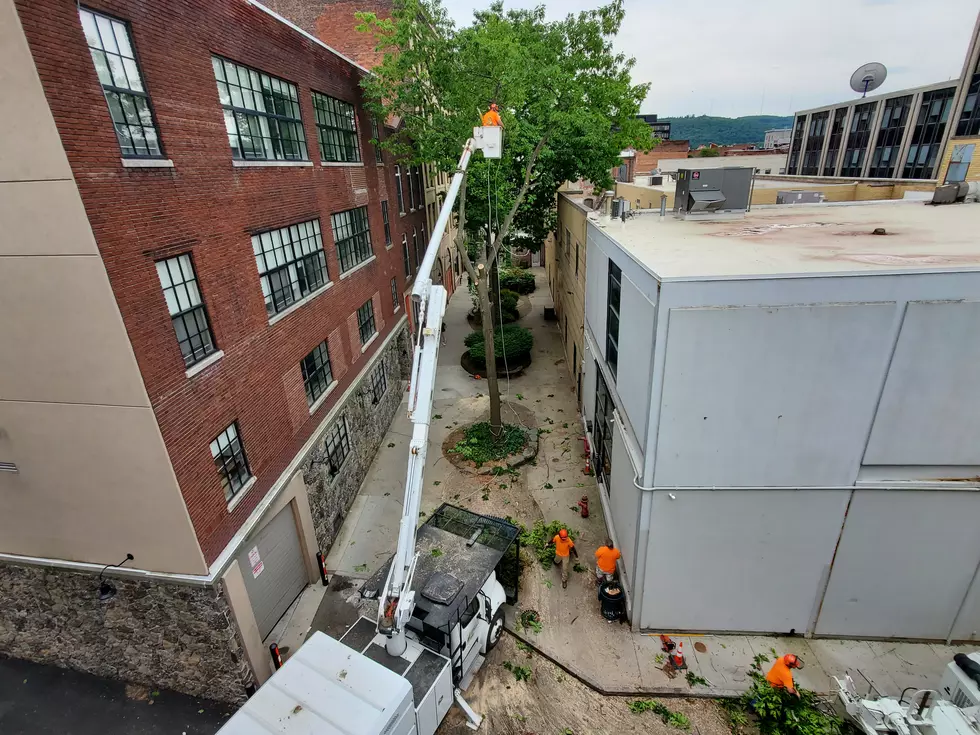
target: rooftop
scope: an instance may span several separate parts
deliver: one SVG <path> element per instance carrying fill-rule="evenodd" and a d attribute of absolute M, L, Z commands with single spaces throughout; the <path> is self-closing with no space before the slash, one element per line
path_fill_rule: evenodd
<path fill-rule="evenodd" d="M 755 208 L 743 218 L 714 221 L 677 220 L 669 214 L 662 220 L 656 213 L 639 214 L 624 223 L 616 219 L 601 229 L 660 279 L 721 278 L 760 276 L 805 276 L 822 273 L 845 273 L 980 270 L 980 205 L 970 204 L 928 206 L 920 202 L 889 201 L 870 204 L 792 205 Z M 887 235 L 871 235 L 876 228 L 885 228 Z"/>

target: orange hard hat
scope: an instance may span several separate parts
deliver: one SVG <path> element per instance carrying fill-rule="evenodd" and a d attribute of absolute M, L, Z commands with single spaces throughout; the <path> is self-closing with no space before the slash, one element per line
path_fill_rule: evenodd
<path fill-rule="evenodd" d="M 783 661 L 789 668 L 802 668 L 802 663 L 799 659 L 795 654 L 787 654 L 783 657 Z"/>
<path fill-rule="evenodd" d="M 568 531 L 563 528 L 559 530 L 559 534 L 558 534 L 561 539 L 567 539 L 568 537 Z"/>
<path fill-rule="evenodd" d="M 498 107 L 497 103 L 493 102 L 495 103 L 491 103 L 490 108 L 492 110 L 498 110 Z"/>

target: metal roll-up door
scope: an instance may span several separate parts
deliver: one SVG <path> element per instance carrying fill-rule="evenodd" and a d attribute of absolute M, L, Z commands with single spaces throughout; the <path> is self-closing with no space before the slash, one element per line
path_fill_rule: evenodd
<path fill-rule="evenodd" d="M 308 583 L 307 571 L 303 558 L 292 507 L 288 506 L 272 519 L 258 534 L 247 542 L 238 557 L 242 573 L 261 637 L 265 639 L 282 616 Z"/>

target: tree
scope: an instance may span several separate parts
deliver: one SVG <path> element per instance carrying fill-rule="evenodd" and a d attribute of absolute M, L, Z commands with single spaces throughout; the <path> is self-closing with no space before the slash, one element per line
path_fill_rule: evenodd
<path fill-rule="evenodd" d="M 698 153 L 698 157 L 717 157 L 721 154 L 717 147 L 706 147 L 701 149 Z"/>
<path fill-rule="evenodd" d="M 498 102 L 504 123 L 504 151 L 499 162 L 474 156 L 462 185 L 458 207 L 459 223 L 457 245 L 462 263 L 476 287 L 483 315 L 494 313 L 490 307 L 491 275 L 502 249 L 517 246 L 538 249 L 553 224 L 556 191 L 564 181 L 585 178 L 602 187 L 611 186 L 609 170 L 619 162 L 619 152 L 628 147 L 650 150 L 650 128 L 636 116 L 649 86 L 631 84 L 630 73 L 634 60 L 613 52 L 612 41 L 624 18 L 623 0 L 551 23 L 545 20 L 544 8 L 505 11 L 500 1 L 475 14 L 471 25 L 458 29 L 452 24 L 439 0 L 397 0 L 390 20 L 360 13 L 361 29 L 374 35 L 384 60 L 362 83 L 370 106 L 377 114 L 398 116 L 403 123 L 399 133 L 386 139 L 383 146 L 415 163 L 434 163 L 446 172 L 454 172 L 462 146 L 491 102 Z M 492 319 L 483 318 L 492 427 L 500 427 L 500 400 L 495 367 Z"/>

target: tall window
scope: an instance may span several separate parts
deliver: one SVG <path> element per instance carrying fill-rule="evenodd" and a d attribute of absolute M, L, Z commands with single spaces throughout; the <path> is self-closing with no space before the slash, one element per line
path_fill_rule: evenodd
<path fill-rule="evenodd" d="M 868 173 L 869 177 L 889 178 L 893 176 L 898 160 L 898 155 L 911 105 L 912 96 L 910 95 L 886 100 L 871 162 Z"/>
<path fill-rule="evenodd" d="M 621 288 L 621 270 L 615 263 L 610 260 L 608 269 L 607 300 L 606 347 L 606 362 L 614 377 L 617 373 L 618 365 L 618 347 L 620 312 Z"/>
<path fill-rule="evenodd" d="M 386 247 L 392 244 L 390 227 L 388 203 L 386 199 L 381 202 L 381 208 L 382 212 L 385 242 Z"/>
<path fill-rule="evenodd" d="M 809 134 L 805 146 L 802 166 L 800 173 L 804 175 L 817 175 L 819 171 L 819 163 L 824 143 L 829 115 L 829 111 L 821 113 L 814 113 L 810 118 Z"/>
<path fill-rule="evenodd" d="M 391 295 L 392 296 L 393 312 L 397 312 L 400 308 L 400 304 L 397 289 L 397 279 L 393 277 L 390 281 Z"/>
<path fill-rule="evenodd" d="M 927 92 L 923 94 L 902 176 L 906 178 L 921 179 L 933 179 L 935 164 L 940 150 L 956 87 L 949 88 Z"/>
<path fill-rule="evenodd" d="M 403 252 L 403 259 L 406 278 L 410 278 L 412 274 L 408 241 L 407 239 L 407 235 L 403 234 L 402 238 Z"/>
<path fill-rule="evenodd" d="M 403 191 L 402 174 L 401 166 L 397 165 L 395 167 L 396 193 L 398 209 L 399 213 L 404 214 L 405 212 Z"/>
<path fill-rule="evenodd" d="M 376 367 L 371 375 L 369 392 L 372 400 L 372 405 L 377 405 L 383 397 L 387 389 L 387 382 L 384 363 L 382 360 Z"/>
<path fill-rule="evenodd" d="M 823 172 L 823 176 L 834 176 L 836 171 L 837 164 L 844 133 L 844 125 L 847 115 L 847 108 L 838 108 L 834 113 L 833 121 L 830 130 L 827 153 L 825 158 Z"/>
<path fill-rule="evenodd" d="M 413 232 L 412 245 L 415 256 L 416 273 L 417 272 L 421 262 L 421 258 L 419 248 L 418 235 L 417 228 L 413 226 Z"/>
<path fill-rule="evenodd" d="M 357 309 L 357 314 L 358 326 L 361 344 L 365 345 L 377 332 L 375 324 L 375 318 L 373 306 L 373 301 L 370 299 Z"/>
<path fill-rule="evenodd" d="M 977 100 L 980 96 L 980 59 L 970 81 L 963 107 L 957 125 L 956 136 L 975 136 L 980 134 L 980 105 Z"/>
<path fill-rule="evenodd" d="M 577 278 L 579 271 L 579 246 L 576 241 L 575 254 L 575 274 Z"/>
<path fill-rule="evenodd" d="M 189 254 L 185 254 L 157 262 L 156 267 L 177 339 L 186 367 L 190 367 L 203 359 L 215 351 L 215 346 L 206 312 L 199 289 L 194 268 Z"/>
<path fill-rule="evenodd" d="M 332 372 L 327 343 L 325 340 L 315 347 L 301 362 L 301 371 L 308 405 L 312 406 L 320 396 L 324 394 L 333 382 Z"/>
<path fill-rule="evenodd" d="M 252 236 L 252 244 L 268 315 L 271 316 L 282 311 L 300 299 L 323 287 L 327 281 L 327 271 L 319 221 L 315 219 Z"/>
<path fill-rule="evenodd" d="M 871 134 L 871 128 L 876 110 L 877 102 L 870 102 L 855 107 L 852 116 L 850 130 L 847 139 L 840 176 L 853 177 L 861 176 Z"/>
<path fill-rule="evenodd" d="M 381 137 L 380 134 L 380 128 L 376 116 L 371 116 L 371 123 L 373 139 L 372 143 L 374 150 L 375 160 L 377 164 L 383 164 L 382 150 L 380 146 Z"/>
<path fill-rule="evenodd" d="M 416 208 L 415 183 L 413 172 L 414 171 L 413 167 L 407 167 L 405 173 L 407 180 L 407 184 L 409 199 L 409 210 L 413 212 Z"/>
<path fill-rule="evenodd" d="M 342 273 L 350 270 L 356 266 L 372 257 L 373 253 L 371 246 L 367 207 L 361 207 L 331 215 L 331 220 L 333 235 Z"/>
<path fill-rule="evenodd" d="M 211 452 L 223 486 L 226 501 L 230 501 L 249 481 L 251 474 L 244 448 L 240 439 L 237 422 L 233 422 L 212 441 L 210 445 Z"/>
<path fill-rule="evenodd" d="M 350 451 L 350 444 L 346 420 L 346 416 L 342 415 L 330 430 L 325 441 L 325 447 L 327 455 L 327 461 L 331 477 L 337 475 Z"/>
<path fill-rule="evenodd" d="M 595 445 L 596 460 L 594 463 L 597 474 L 607 489 L 610 488 L 609 480 L 611 472 L 611 468 L 614 404 L 602 373 L 597 364 L 596 369 L 596 391 L 595 414 L 593 426 Z"/>
<path fill-rule="evenodd" d="M 212 63 L 233 158 L 251 160 L 309 160 L 300 111 L 297 88 L 294 84 L 222 58 L 212 56 Z"/>
<path fill-rule="evenodd" d="M 313 91 L 312 96 L 321 160 L 331 162 L 361 162 L 357 137 L 354 106 L 347 102 Z"/>
<path fill-rule="evenodd" d="M 793 175 L 798 173 L 802 144 L 806 129 L 806 116 L 797 117 L 792 138 L 787 168 L 787 174 Z"/>
<path fill-rule="evenodd" d="M 127 25 L 121 21 L 81 8 L 79 13 L 86 40 L 105 96 L 123 158 L 162 158 L 160 138 Z"/>

